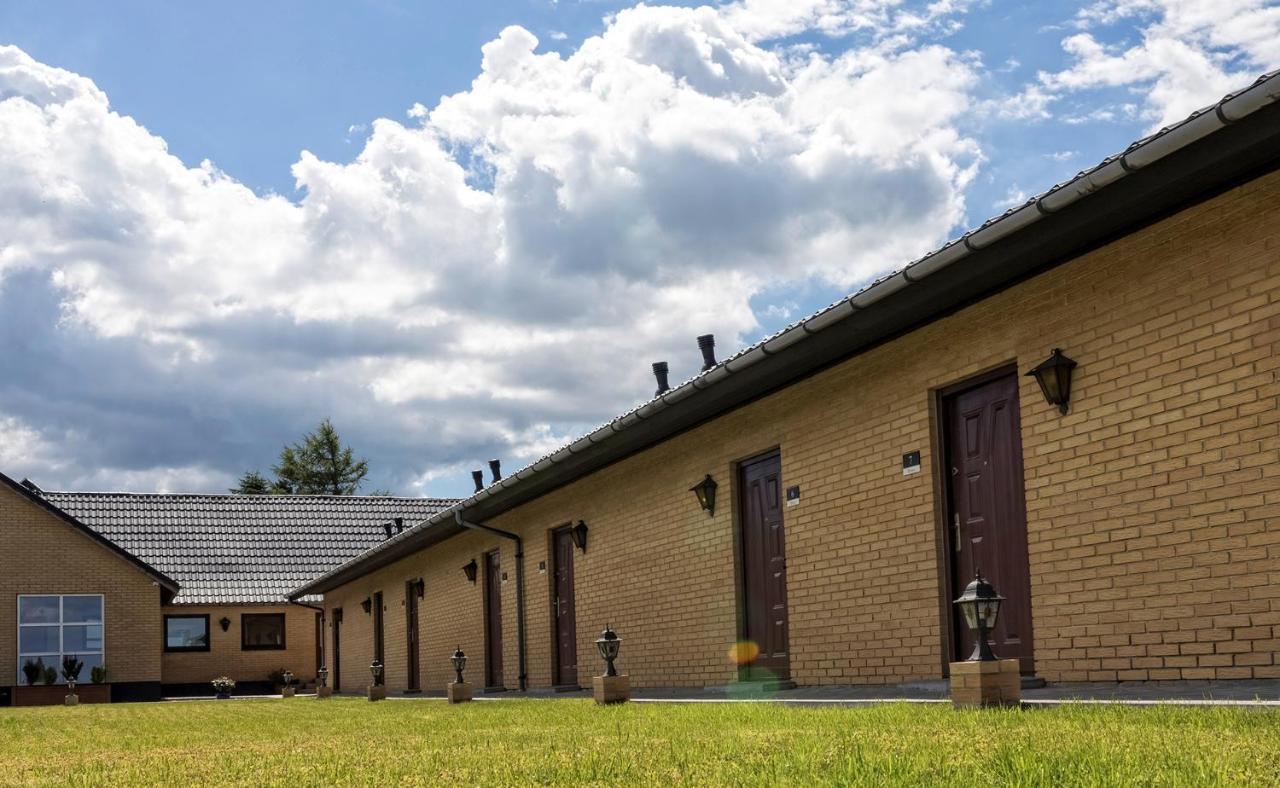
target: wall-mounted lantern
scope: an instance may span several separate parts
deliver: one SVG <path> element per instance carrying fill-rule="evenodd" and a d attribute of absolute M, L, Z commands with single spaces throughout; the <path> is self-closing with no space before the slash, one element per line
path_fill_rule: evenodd
<path fill-rule="evenodd" d="M 231 622 L 229 618 L 224 616 L 219 621 L 222 631 L 227 632 L 230 626 Z"/>
<path fill-rule="evenodd" d="M 1064 355 L 1060 349 L 1054 348 L 1049 358 L 1039 364 L 1026 374 L 1035 378 L 1048 404 L 1057 406 L 1062 414 L 1067 414 L 1070 397 L 1072 374 L 1078 363 Z"/>
<path fill-rule="evenodd" d="M 702 510 L 707 511 L 710 516 L 714 516 L 715 503 L 717 484 L 710 474 L 707 474 L 703 480 L 690 489 L 696 496 Z"/>
<path fill-rule="evenodd" d="M 582 520 L 580 520 L 570 531 L 571 540 L 578 549 L 584 553 L 586 552 L 587 542 L 588 528 Z"/>
<path fill-rule="evenodd" d="M 984 579 L 979 572 L 975 572 L 975 578 L 966 588 L 962 596 L 954 601 L 961 612 L 968 627 L 976 632 L 976 645 L 968 661 L 994 661 L 998 659 L 991 649 L 989 642 L 989 633 L 994 629 L 1004 597 L 998 594 L 994 586 Z"/>
<path fill-rule="evenodd" d="M 423 578 L 419 578 L 412 583 L 412 589 L 418 598 L 423 598 L 425 594 L 425 584 Z"/>
<path fill-rule="evenodd" d="M 462 567 L 467 581 L 475 584 L 477 577 L 478 564 L 474 558 Z"/>
<path fill-rule="evenodd" d="M 361 606 L 364 613 L 367 615 L 371 613 L 372 605 L 372 601 L 370 597 L 366 597 L 366 599 L 361 602 Z"/>

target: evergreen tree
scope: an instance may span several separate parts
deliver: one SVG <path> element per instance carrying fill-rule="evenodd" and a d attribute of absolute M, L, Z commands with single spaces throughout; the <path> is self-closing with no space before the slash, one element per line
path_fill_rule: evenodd
<path fill-rule="evenodd" d="M 231 488 L 230 492 L 243 495 L 264 495 L 271 492 L 271 482 L 256 470 L 245 472 L 240 478 L 235 488 Z"/>
<path fill-rule="evenodd" d="M 271 466 L 276 478 L 272 491 L 278 494 L 312 494 L 353 495 L 368 472 L 368 465 L 365 459 L 355 460 L 352 448 L 343 445 L 339 436 L 329 419 L 325 418 L 314 431 L 306 435 L 300 442 L 282 449 L 278 464 Z"/>
<path fill-rule="evenodd" d="M 367 460 L 355 458 L 352 448 L 344 445 L 330 420 L 326 418 L 317 428 L 297 443 L 283 447 L 277 464 L 271 466 L 275 480 L 269 480 L 257 471 L 247 471 L 230 492 L 248 495 L 326 494 L 331 495 L 354 495 L 368 472 Z"/>

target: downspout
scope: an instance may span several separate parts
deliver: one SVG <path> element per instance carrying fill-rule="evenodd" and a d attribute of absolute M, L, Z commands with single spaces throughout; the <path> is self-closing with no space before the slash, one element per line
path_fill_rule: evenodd
<path fill-rule="evenodd" d="M 527 689 L 526 651 L 524 585 L 523 545 L 521 537 L 513 533 L 494 528 L 483 524 L 469 522 L 464 519 L 460 510 L 454 512 L 454 517 L 457 524 L 463 528 L 488 532 L 515 541 L 517 613 L 517 640 L 519 676 L 519 690 L 523 692 Z"/>
<path fill-rule="evenodd" d="M 305 608 L 311 609 L 320 613 L 321 619 L 320 646 L 320 664 L 316 665 L 317 672 L 322 667 L 327 667 L 328 638 L 327 631 L 328 617 L 324 607 L 311 604 L 295 600 L 287 600 L 288 604 L 296 605 Z"/>

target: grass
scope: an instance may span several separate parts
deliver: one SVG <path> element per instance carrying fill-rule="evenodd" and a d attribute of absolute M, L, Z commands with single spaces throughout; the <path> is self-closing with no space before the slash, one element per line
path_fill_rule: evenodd
<path fill-rule="evenodd" d="M 356 698 L 302 699 L 0 709 L 0 784 L 104 784 L 379 785 L 471 784 L 828 784 L 1155 785 L 1280 784 L 1280 711 L 1266 709 L 1090 706 L 958 712 L 945 705 L 887 705 L 857 708 L 803 707 L 745 704 L 595 706 L 588 700 L 519 700 L 450 706 L 435 701 L 391 701 L 373 704 Z"/>

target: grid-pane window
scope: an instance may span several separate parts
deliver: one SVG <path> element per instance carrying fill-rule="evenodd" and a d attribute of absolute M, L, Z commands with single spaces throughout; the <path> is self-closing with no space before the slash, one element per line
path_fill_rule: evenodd
<path fill-rule="evenodd" d="M 241 618 L 242 628 L 242 650 L 280 650 L 285 648 L 285 614 L 242 614 Z"/>
<path fill-rule="evenodd" d="M 191 651 L 208 651 L 210 642 L 209 635 L 209 615 L 166 615 L 165 620 L 165 650 L 170 652 Z"/>
<path fill-rule="evenodd" d="M 63 659 L 71 655 L 84 663 L 79 680 L 88 680 L 93 667 L 104 665 L 103 595 L 19 595 L 18 600 L 18 674 L 22 683 L 27 683 L 30 667 L 53 668 L 58 674 L 56 683 L 64 683 L 61 673 Z M 34 683 L 43 683 L 41 678 L 36 678 Z"/>

